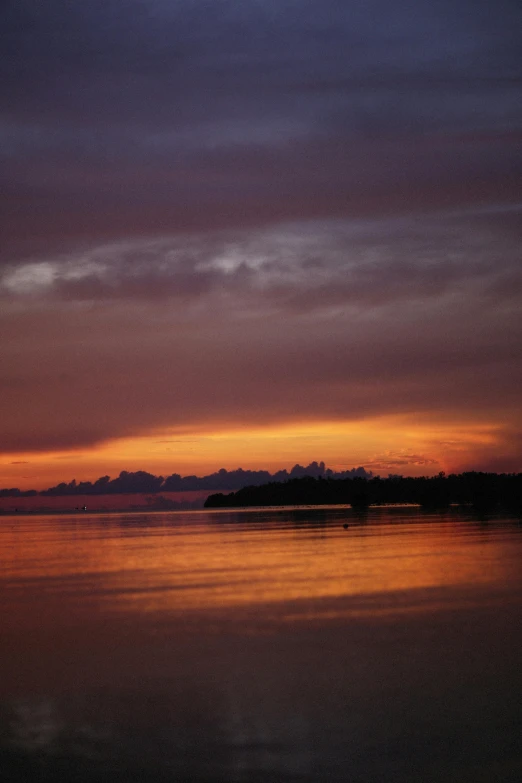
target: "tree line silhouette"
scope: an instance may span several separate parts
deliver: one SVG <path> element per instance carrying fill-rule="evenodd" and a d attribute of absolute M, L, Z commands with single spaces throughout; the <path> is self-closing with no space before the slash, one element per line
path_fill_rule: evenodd
<path fill-rule="evenodd" d="M 440 473 L 434 477 L 411 477 L 393 476 L 383 479 L 378 476 L 369 478 L 357 477 L 346 479 L 338 479 L 327 477 L 303 477 L 280 482 L 270 482 L 261 486 L 249 486 L 229 494 L 218 493 L 209 496 L 205 503 L 205 508 L 295 505 L 316 505 L 347 504 L 357 508 L 383 504 L 415 504 L 426 507 L 441 508 L 454 504 L 471 505 L 484 510 L 492 510 L 499 507 L 522 511 L 522 473 L 504 474 L 476 472 L 447 475 Z"/>

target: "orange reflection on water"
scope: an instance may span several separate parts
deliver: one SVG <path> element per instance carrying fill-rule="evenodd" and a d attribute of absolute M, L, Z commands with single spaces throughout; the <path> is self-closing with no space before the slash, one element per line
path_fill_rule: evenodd
<path fill-rule="evenodd" d="M 498 536 L 494 541 L 472 527 L 438 521 L 419 522 L 414 515 L 408 524 L 396 524 L 382 509 L 374 514 L 377 525 L 352 525 L 344 531 L 338 510 L 329 525 L 292 525 L 276 512 L 264 523 L 228 524 L 223 514 L 166 514 L 130 517 L 34 518 L 2 530 L 4 561 L 2 580 L 11 588 L 9 605 L 21 623 L 25 612 L 28 624 L 37 612 L 63 615 L 63 622 L 79 614 L 176 615 L 223 610 L 250 610 L 253 614 L 274 611 L 289 617 L 337 617 L 348 613 L 355 616 L 369 612 L 409 611 L 416 603 L 439 591 L 502 585 L 507 569 L 516 569 L 516 551 Z M 242 519 L 256 519 L 245 514 Z"/>

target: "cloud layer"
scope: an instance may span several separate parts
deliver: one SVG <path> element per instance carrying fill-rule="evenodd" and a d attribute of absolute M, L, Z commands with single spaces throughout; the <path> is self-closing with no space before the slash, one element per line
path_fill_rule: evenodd
<path fill-rule="evenodd" d="M 4 47 L 0 70 L 5 99 L 0 112 L 1 170 L 0 332 L 2 336 L 0 442 L 5 453 L 83 447 L 114 438 L 158 432 L 319 420 L 346 420 L 397 413 L 436 419 L 490 421 L 520 433 L 520 366 L 522 70 L 517 45 L 522 13 L 516 2 L 350 2 L 303 0 L 258 3 L 112 0 L 103 3 L 7 1 L 3 8 Z M 513 466 L 521 455 L 513 446 Z"/>

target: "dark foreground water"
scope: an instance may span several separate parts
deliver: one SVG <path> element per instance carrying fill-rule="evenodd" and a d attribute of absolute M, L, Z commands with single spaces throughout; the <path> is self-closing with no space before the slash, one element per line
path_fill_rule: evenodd
<path fill-rule="evenodd" d="M 346 509 L 296 510 L 135 515 L 0 518 L 0 779 L 4 781 L 144 781 L 209 781 L 383 782 L 506 783 L 522 779 L 522 526 L 514 519 L 475 519 L 472 514 L 423 514 L 415 509 L 372 510 L 364 517 Z"/>

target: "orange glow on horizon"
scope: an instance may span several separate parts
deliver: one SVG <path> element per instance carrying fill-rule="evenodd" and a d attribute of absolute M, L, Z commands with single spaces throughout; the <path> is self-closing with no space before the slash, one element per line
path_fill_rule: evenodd
<path fill-rule="evenodd" d="M 441 470 L 450 471 L 468 469 L 477 450 L 501 448 L 499 426 L 482 422 L 456 425 L 452 422 L 435 424 L 393 416 L 353 422 L 317 422 L 260 428 L 227 430 L 190 434 L 169 431 L 139 437 L 116 440 L 77 451 L 4 455 L 0 463 L 0 487 L 18 487 L 22 489 L 43 489 L 63 481 L 95 480 L 103 475 L 117 476 L 121 470 L 144 470 L 157 475 L 204 475 L 221 469 L 288 470 L 296 463 L 306 465 L 315 460 L 323 460 L 330 469 L 345 470 L 360 466 L 384 476 L 393 473 L 408 475 L 433 475 Z"/>

